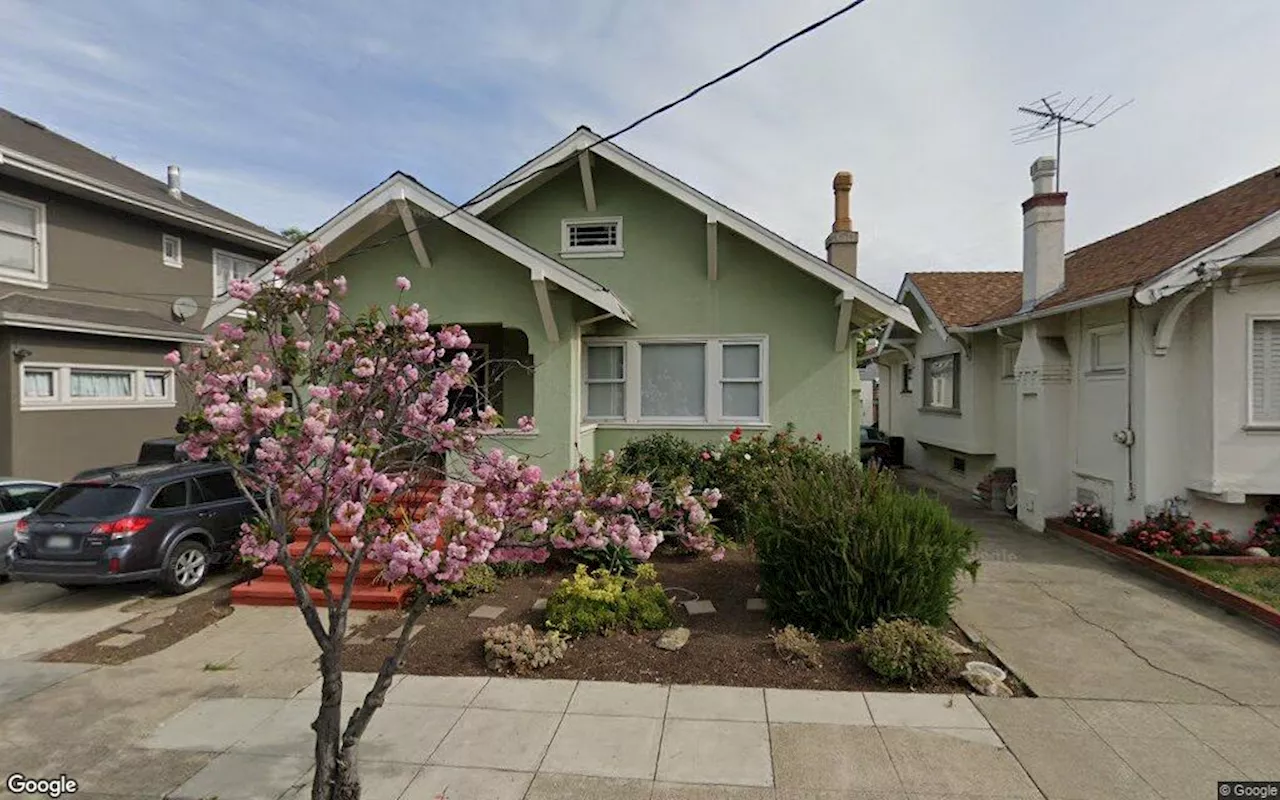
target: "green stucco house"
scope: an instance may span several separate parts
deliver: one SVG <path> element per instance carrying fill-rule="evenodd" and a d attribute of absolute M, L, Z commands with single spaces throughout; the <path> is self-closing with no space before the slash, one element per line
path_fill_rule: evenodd
<path fill-rule="evenodd" d="M 848 214 L 851 178 L 842 172 L 835 180 L 835 218 L 824 261 L 598 135 L 583 127 L 478 195 L 482 198 L 461 210 L 404 173 L 394 173 L 258 273 L 266 280 L 279 262 L 296 271 L 319 257 L 331 273 L 347 276 L 349 312 L 395 299 L 394 277 L 405 274 L 413 282 L 407 298 L 427 306 L 434 322 L 462 324 L 472 336 L 478 390 L 514 428 L 494 438 L 498 444 L 532 456 L 546 468 L 563 469 L 654 431 L 670 430 L 693 439 L 717 439 L 731 429 L 766 430 L 793 422 L 806 434 L 820 433 L 833 448 L 852 449 L 861 415 L 853 332 L 884 320 L 915 329 L 910 311 L 856 278 L 857 237 Z M 522 415 L 536 417 L 536 431 L 520 433 L 513 422 Z M 235 309 L 233 299 L 209 311 L 211 321 Z"/>

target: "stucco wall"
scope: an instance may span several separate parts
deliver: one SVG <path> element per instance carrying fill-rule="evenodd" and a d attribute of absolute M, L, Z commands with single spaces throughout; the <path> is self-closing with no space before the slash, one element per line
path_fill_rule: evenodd
<path fill-rule="evenodd" d="M 777 429 L 792 420 L 808 436 L 820 431 L 832 447 L 851 449 L 859 400 L 853 378 L 852 347 L 842 353 L 833 349 L 836 315 L 832 288 L 721 226 L 718 241 L 718 280 L 708 280 L 706 262 L 706 217 L 598 158 L 593 168 L 598 210 L 586 213 L 578 170 L 568 171 L 490 220 L 494 225 L 547 254 L 560 254 L 561 220 L 594 216 L 622 216 L 624 258 L 562 259 L 565 264 L 610 288 L 634 313 L 636 328 L 614 322 L 597 324 L 586 336 L 712 336 L 720 334 L 761 334 L 768 337 L 769 395 L 768 422 Z M 616 447 L 635 436 L 654 432 L 656 428 L 601 423 L 595 434 L 597 452 Z M 677 432 L 695 439 L 723 436 L 731 426 L 706 429 L 680 427 Z"/>
<path fill-rule="evenodd" d="M 546 469 L 564 470 L 576 461 L 572 443 L 578 427 L 573 415 L 575 381 L 571 381 L 575 326 L 582 311 L 572 295 L 560 289 L 549 293 L 561 341 L 552 344 L 545 335 L 528 269 L 451 227 L 437 224 L 420 228 L 433 265 L 428 269 L 419 268 L 407 238 L 344 259 L 341 272 L 348 278 L 348 293 L 341 303 L 348 314 L 360 313 L 371 305 L 386 306 L 396 295 L 394 280 L 401 274 L 411 279 L 412 287 L 405 295 L 405 301 L 425 305 L 435 324 L 498 325 L 521 330 L 528 339 L 529 352 L 535 365 L 532 380 L 533 411 L 537 421 L 537 435 L 495 437 L 492 443 L 526 454 Z"/>
<path fill-rule="evenodd" d="M 1280 431 L 1246 430 L 1246 362 L 1248 351 L 1248 321 L 1252 315 L 1280 316 L 1280 285 L 1273 281 L 1243 286 L 1233 294 L 1225 286 L 1213 289 L 1213 360 L 1215 373 L 1213 410 L 1214 478 L 1223 485 L 1239 488 L 1250 493 L 1280 494 Z"/>
<path fill-rule="evenodd" d="M 173 435 L 180 408 L 72 409 L 20 410 L 18 395 L 18 363 L 7 356 L 4 360 L 9 383 L 8 402 L 11 412 L 11 435 L 4 440 L 10 453 L 7 471 L 23 477 L 50 480 L 65 480 L 84 469 L 134 461 L 143 440 Z M 31 351 L 30 362 L 70 363 L 166 368 L 163 357 L 174 346 L 166 343 L 10 329 L 5 355 L 17 347 Z"/>

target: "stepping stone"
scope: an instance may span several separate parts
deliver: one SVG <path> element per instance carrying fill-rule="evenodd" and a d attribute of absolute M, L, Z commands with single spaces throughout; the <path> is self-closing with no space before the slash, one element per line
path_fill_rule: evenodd
<path fill-rule="evenodd" d="M 487 619 L 494 620 L 501 616 L 506 611 L 505 607 L 492 606 L 488 605 L 482 605 L 469 614 L 468 616 L 472 618 Z"/>
<path fill-rule="evenodd" d="M 698 600 L 694 601 L 686 601 L 684 604 L 686 611 L 691 615 L 697 615 L 714 614 L 716 610 L 712 602 L 708 600 Z"/>
<path fill-rule="evenodd" d="M 538 611 L 545 611 L 547 603 L 547 598 L 538 598 L 534 603 L 531 610 Z"/>
<path fill-rule="evenodd" d="M 766 601 L 761 598 L 751 598 L 746 601 L 746 611 L 762 612 L 766 610 L 767 606 Z"/>
<path fill-rule="evenodd" d="M 118 630 L 127 633 L 139 634 L 154 628 L 165 623 L 165 618 L 152 615 L 147 615 L 119 626 Z"/>
<path fill-rule="evenodd" d="M 382 639 L 393 642 L 397 641 L 403 629 L 403 625 L 399 625 L 388 633 L 383 635 Z M 414 624 L 409 636 L 410 640 L 418 636 L 426 626 L 425 623 Z"/>
<path fill-rule="evenodd" d="M 125 633 L 121 633 L 104 640 L 98 643 L 98 647 L 123 648 L 146 638 L 143 634 Z"/>
<path fill-rule="evenodd" d="M 361 633 L 352 635 L 347 638 L 346 643 L 347 645 L 362 646 L 374 644 L 376 640 L 374 638 Z"/>
<path fill-rule="evenodd" d="M 942 638 L 944 643 L 953 655 L 969 655 L 975 652 L 970 648 L 948 635 L 943 635 Z"/>

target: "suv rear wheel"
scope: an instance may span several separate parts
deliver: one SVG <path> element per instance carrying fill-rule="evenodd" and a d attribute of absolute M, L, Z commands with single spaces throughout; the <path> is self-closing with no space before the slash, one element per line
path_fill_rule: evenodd
<path fill-rule="evenodd" d="M 189 539 L 178 543 L 173 549 L 160 577 L 161 586 L 170 594 L 183 594 L 191 591 L 203 583 L 209 567 L 209 552 L 207 547 L 199 541 Z"/>

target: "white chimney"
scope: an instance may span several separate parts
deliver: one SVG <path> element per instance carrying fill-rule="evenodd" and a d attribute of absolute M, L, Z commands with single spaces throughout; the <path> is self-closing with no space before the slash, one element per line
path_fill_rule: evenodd
<path fill-rule="evenodd" d="M 857 249 L 859 234 L 853 229 L 850 213 L 850 196 L 852 184 L 852 174 L 846 171 L 837 172 L 833 181 L 834 203 L 834 219 L 831 232 L 826 239 L 827 262 L 851 276 L 856 276 L 857 268 Z"/>
<path fill-rule="evenodd" d="M 1064 284 L 1065 220 L 1066 193 L 1055 191 L 1056 160 L 1046 156 L 1034 160 L 1030 170 L 1033 186 L 1033 195 L 1022 204 L 1024 224 L 1023 259 L 1023 311 L 1028 310 L 1042 299 L 1062 288 Z"/>
<path fill-rule="evenodd" d="M 181 180 L 181 171 L 179 166 L 175 165 L 168 165 L 167 172 L 168 194 L 177 199 L 182 199 Z"/>

